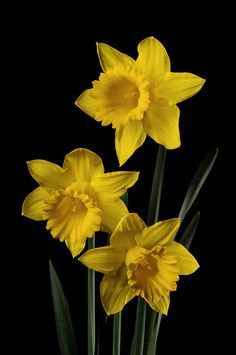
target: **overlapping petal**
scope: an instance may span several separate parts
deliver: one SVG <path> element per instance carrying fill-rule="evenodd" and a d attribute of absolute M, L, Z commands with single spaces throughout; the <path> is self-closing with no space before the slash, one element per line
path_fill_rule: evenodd
<path fill-rule="evenodd" d="M 125 54 L 108 45 L 104 43 L 97 43 L 97 51 L 100 63 L 101 66 L 104 72 L 109 68 L 113 67 L 119 63 L 121 63 L 125 65 L 133 65 L 135 61 L 132 58 Z"/>
<path fill-rule="evenodd" d="M 178 103 L 191 97 L 197 93 L 201 89 L 205 82 L 205 80 L 200 77 L 190 73 L 178 73 L 170 72 L 165 74 L 164 79 L 160 85 L 154 89 L 155 96 L 158 98 L 166 98 L 170 106 Z"/>
<path fill-rule="evenodd" d="M 103 230 L 109 233 L 112 233 L 121 219 L 125 216 L 128 215 L 128 210 L 126 206 L 123 201 L 119 199 L 115 201 L 109 201 L 109 202 L 103 199 L 99 199 L 98 202 L 98 207 L 101 209 L 102 213 L 101 215 L 102 221 Z"/>
<path fill-rule="evenodd" d="M 39 221 L 39 220 L 43 220 L 43 211 L 44 201 L 48 198 L 49 194 L 44 188 L 40 187 L 38 187 L 29 194 L 25 199 L 23 203 L 22 210 L 22 215 L 23 215 L 29 218 Z"/>
<path fill-rule="evenodd" d="M 167 247 L 168 253 L 174 255 L 178 263 L 178 267 L 180 268 L 179 274 L 182 275 L 187 275 L 192 273 L 196 271 L 199 267 L 199 265 L 197 261 L 189 251 L 182 245 L 174 241 L 171 241 L 171 242 L 167 244 Z"/>
<path fill-rule="evenodd" d="M 180 221 L 179 218 L 172 218 L 174 219 L 170 219 L 158 222 L 151 226 L 146 228 L 142 231 L 142 233 L 137 235 L 136 238 L 138 245 L 139 245 L 149 250 L 158 244 L 158 245 L 162 245 L 162 246 L 169 242 L 171 238 L 173 238 L 177 231 L 180 225 Z"/>
<path fill-rule="evenodd" d="M 168 106 L 160 105 L 157 103 L 153 103 L 150 107 L 149 111 L 147 111 L 144 120 L 144 128 L 146 132 L 153 140 L 169 149 L 174 149 L 179 147 L 181 143 L 180 144 L 179 121 L 179 115 L 180 113 L 178 108 L 176 105 Z"/>
<path fill-rule="evenodd" d="M 113 233 L 110 240 L 111 245 L 124 248 L 126 250 L 133 247 L 137 245 L 135 238 L 136 235 L 142 232 L 142 231 L 146 226 L 145 224 L 139 216 L 135 213 L 130 213 L 130 214 L 121 219 L 119 223 Z"/>
<path fill-rule="evenodd" d="M 158 74 L 165 72 L 170 72 L 170 60 L 168 55 L 163 45 L 156 38 L 152 37 L 148 37 L 139 43 L 138 48 L 138 52 L 139 54 L 137 59 L 135 65 L 145 76 L 151 84 L 155 85 L 158 80 Z"/>
<path fill-rule="evenodd" d="M 161 313 L 165 315 L 167 315 L 169 307 L 170 302 L 170 298 L 169 295 L 167 296 L 163 296 L 158 300 L 157 301 L 149 299 L 145 299 L 153 310 L 157 312 Z"/>
<path fill-rule="evenodd" d="M 124 194 L 126 190 L 135 184 L 138 178 L 139 174 L 138 172 L 122 171 L 113 172 L 104 174 L 97 175 L 90 184 L 95 190 L 98 193 L 107 201 L 112 201 L 116 200 Z"/>
<path fill-rule="evenodd" d="M 34 160 L 28 162 L 28 168 L 31 175 L 42 187 L 48 191 L 51 191 L 66 187 L 73 182 L 73 177 L 69 174 L 67 170 L 62 168 L 56 164 L 43 160 L 38 159 Z"/>
<path fill-rule="evenodd" d="M 91 151 L 87 149 L 82 148 L 78 148 L 66 155 L 63 166 L 66 169 L 74 176 L 74 179 L 80 182 L 90 182 L 95 176 L 104 172 L 103 164 L 101 159 L 98 155 Z"/>
<path fill-rule="evenodd" d="M 141 121 L 137 120 L 137 121 L 130 122 L 123 126 L 119 126 L 116 130 L 115 139 L 115 145 L 116 151 L 120 166 L 124 164 L 128 159 L 144 142 L 146 138 L 146 134 L 143 125 L 143 121 Z"/>
<path fill-rule="evenodd" d="M 91 94 L 93 91 L 93 89 L 87 89 L 79 96 L 75 102 L 76 106 L 78 106 L 80 109 L 93 118 L 96 119 L 96 113 L 98 109 L 98 104 L 96 100 L 91 96 Z"/>
<path fill-rule="evenodd" d="M 115 275 L 109 274 L 104 276 L 100 286 L 100 293 L 102 304 L 107 314 L 114 314 L 120 312 L 123 308 L 131 299 L 135 297 L 135 293 L 128 285 L 127 281 L 126 268 L 124 264 L 117 272 Z"/>
<path fill-rule="evenodd" d="M 124 261 L 125 253 L 123 249 L 111 246 L 107 246 L 105 247 L 101 247 L 88 250 L 87 252 L 82 255 L 79 259 L 83 264 L 92 269 L 105 274 L 113 272 L 119 269 L 123 263 Z"/>

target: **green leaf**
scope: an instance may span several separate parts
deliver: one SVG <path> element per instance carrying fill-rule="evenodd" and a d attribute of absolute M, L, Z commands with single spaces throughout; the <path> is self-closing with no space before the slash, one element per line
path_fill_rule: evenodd
<path fill-rule="evenodd" d="M 218 149 L 214 149 L 203 161 L 200 165 L 192 179 L 181 208 L 179 215 L 180 220 L 183 221 L 184 218 L 191 207 L 199 192 L 202 186 L 210 172 L 213 166 L 216 159 L 218 153 Z"/>
<path fill-rule="evenodd" d="M 160 204 L 164 172 L 165 165 L 166 149 L 161 145 L 159 145 L 157 157 L 156 162 L 153 179 L 151 193 L 149 204 L 148 214 L 147 221 L 147 225 L 155 224 L 154 223 L 158 220 Z"/>
<path fill-rule="evenodd" d="M 50 259 L 49 261 L 49 265 L 51 284 L 52 297 L 54 310 L 55 320 L 57 330 L 58 340 L 61 355 L 76 355 L 77 351 L 74 331 L 72 322 L 70 314 L 69 306 L 64 294 L 62 286 L 55 270 Z"/>
<path fill-rule="evenodd" d="M 190 246 L 194 236 L 196 232 L 200 217 L 200 212 L 197 212 L 192 219 L 186 229 L 182 235 L 179 240 L 179 243 L 183 245 L 184 245 L 188 250 Z"/>
<path fill-rule="evenodd" d="M 120 355 L 121 334 L 121 311 L 113 316 L 113 340 L 112 351 L 112 355 Z"/>

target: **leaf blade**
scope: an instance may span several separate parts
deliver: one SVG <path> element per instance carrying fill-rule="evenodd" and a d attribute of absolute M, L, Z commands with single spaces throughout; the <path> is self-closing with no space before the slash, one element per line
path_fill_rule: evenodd
<path fill-rule="evenodd" d="M 49 261 L 49 265 L 51 285 L 52 298 L 56 325 L 59 345 L 61 355 L 77 355 L 77 348 L 76 344 L 74 331 L 68 303 L 65 296 L 61 283 L 50 259 Z"/>
<path fill-rule="evenodd" d="M 202 162 L 195 173 L 191 181 L 185 197 L 180 211 L 179 216 L 179 217 L 182 222 L 191 207 L 197 196 L 204 183 L 210 172 L 213 166 L 215 161 L 218 154 L 218 149 L 216 148 L 208 154 L 204 160 Z"/>

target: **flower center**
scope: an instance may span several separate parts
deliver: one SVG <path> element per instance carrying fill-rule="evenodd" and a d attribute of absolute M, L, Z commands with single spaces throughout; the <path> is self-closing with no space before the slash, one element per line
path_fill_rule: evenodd
<path fill-rule="evenodd" d="M 163 247 L 158 245 L 150 250 L 137 246 L 129 249 L 126 255 L 127 274 L 129 286 L 133 289 L 136 295 L 139 295 L 149 300 L 156 301 L 161 297 L 169 294 L 170 291 L 176 290 L 176 282 L 179 278 L 178 273 L 177 261 L 175 257 L 171 255 L 168 255 L 166 249 Z"/>
<path fill-rule="evenodd" d="M 120 63 L 113 68 L 109 68 L 105 73 L 100 74 L 99 79 L 93 82 L 93 90 L 92 97 L 97 100 L 98 106 L 98 110 L 96 113 L 96 120 L 101 121 L 103 126 L 111 124 L 114 129 L 121 125 L 124 125 L 131 121 L 138 120 L 142 120 L 144 116 L 144 112 L 148 109 L 150 103 L 149 96 L 149 84 L 142 74 L 130 66 L 125 66 Z"/>
<path fill-rule="evenodd" d="M 84 243 L 87 237 L 92 237 L 93 233 L 100 229 L 101 219 L 101 211 L 97 206 L 96 202 L 89 192 L 85 192 L 86 189 L 82 188 L 75 182 L 64 190 L 61 189 L 51 192 L 49 198 L 45 201 L 44 212 L 44 220 L 47 220 L 46 228 L 51 231 L 51 233 L 54 238 L 58 238 L 62 241 L 69 239 L 72 244 Z"/>

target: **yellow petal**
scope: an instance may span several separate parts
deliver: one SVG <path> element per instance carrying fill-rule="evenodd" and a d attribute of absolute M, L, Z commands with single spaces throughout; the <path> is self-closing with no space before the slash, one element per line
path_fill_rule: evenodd
<path fill-rule="evenodd" d="M 64 169 L 57 165 L 53 163 L 49 162 L 45 160 L 41 160 L 37 159 L 38 160 L 33 160 L 28 162 L 28 168 L 31 175 L 42 187 L 48 191 L 51 191 L 56 190 L 61 188 L 65 188 L 73 182 L 72 176 Z"/>
<path fill-rule="evenodd" d="M 130 214 L 123 218 L 121 220 L 117 226 L 111 237 L 110 241 L 111 245 L 126 249 L 132 248 L 137 245 L 135 238 L 135 236 L 143 230 L 146 226 L 145 224 L 139 216 L 135 213 L 130 213 Z"/>
<path fill-rule="evenodd" d="M 85 253 L 79 258 L 79 261 L 89 268 L 105 274 L 110 273 L 108 272 L 113 272 L 120 268 L 123 263 L 124 263 L 125 253 L 122 249 L 110 246 L 106 246 L 106 247 L 95 248 L 89 250 Z"/>
<path fill-rule="evenodd" d="M 22 210 L 22 215 L 35 220 L 43 220 L 43 211 L 44 201 L 48 198 L 49 194 L 46 190 L 41 187 L 38 187 L 29 194 L 25 199 L 23 203 Z"/>
<path fill-rule="evenodd" d="M 205 82 L 205 80 L 200 77 L 190 73 L 166 73 L 164 82 L 162 81 L 161 85 L 154 89 L 155 96 L 158 98 L 164 98 L 168 100 L 169 105 L 172 105 L 187 99 L 194 95 L 201 89 Z"/>
<path fill-rule="evenodd" d="M 170 72 L 170 61 L 167 53 L 164 47 L 156 38 L 152 37 L 148 37 L 139 43 L 138 47 L 138 51 L 139 55 L 136 61 L 135 65 L 144 75 L 149 82 L 153 85 L 158 79 L 158 74 L 165 72 Z"/>
<path fill-rule="evenodd" d="M 98 155 L 91 151 L 83 148 L 79 148 L 74 150 L 70 153 L 66 155 L 63 166 L 65 168 L 73 175 L 76 180 L 83 182 L 90 182 L 92 178 L 98 174 L 103 174 L 104 170 L 103 164 L 101 159 Z"/>
<path fill-rule="evenodd" d="M 113 201 L 117 199 L 123 195 L 126 191 L 129 188 L 135 184 L 138 178 L 139 174 L 138 172 L 118 171 L 96 176 L 91 183 L 91 185 L 97 193 L 102 194 L 103 198 L 108 201 Z"/>
<path fill-rule="evenodd" d="M 152 248 L 156 245 L 164 245 L 169 242 L 171 238 L 175 235 L 180 225 L 180 219 L 178 218 L 172 218 L 174 219 L 170 219 L 158 222 L 153 225 L 149 227 L 146 227 L 142 232 L 142 233 L 137 235 L 136 238 L 138 245 L 143 247 L 147 249 L 151 249 Z"/>
<path fill-rule="evenodd" d="M 157 312 L 161 313 L 165 315 L 167 315 L 169 307 L 170 302 L 170 298 L 169 295 L 167 296 L 162 296 L 158 301 L 154 301 L 150 299 L 145 298 L 145 299 L 153 310 Z"/>
<path fill-rule="evenodd" d="M 196 271 L 199 267 L 199 265 L 197 261 L 189 251 L 182 245 L 174 241 L 172 241 L 166 245 L 168 253 L 174 255 L 178 263 L 178 266 L 180 270 L 179 273 L 181 275 L 187 275 L 192 273 Z"/>
<path fill-rule="evenodd" d="M 146 134 L 144 130 L 143 123 L 142 121 L 136 120 L 137 121 L 130 122 L 127 124 L 123 126 L 119 126 L 116 130 L 115 139 L 115 145 L 116 151 L 120 166 L 124 164 L 129 158 L 144 142 L 146 138 Z"/>
<path fill-rule="evenodd" d="M 170 106 L 163 106 L 156 104 L 152 104 L 149 109 L 146 113 L 144 120 L 144 127 L 146 132 L 153 140 L 169 149 L 174 149 L 179 147 L 181 143 L 180 144 L 179 121 L 179 110 L 176 105 Z"/>
<path fill-rule="evenodd" d="M 128 286 L 126 272 L 126 268 L 124 264 L 118 271 L 115 275 L 106 275 L 104 276 L 100 286 L 100 294 L 103 307 L 105 311 L 108 315 L 120 312 L 123 308 L 131 299 L 135 297 L 134 291 Z"/>
<path fill-rule="evenodd" d="M 101 66 L 104 72 L 108 69 L 108 68 L 113 67 L 119 63 L 121 63 L 125 65 L 133 65 L 135 62 L 132 58 L 127 55 L 123 53 L 104 43 L 97 43 L 97 51 L 100 63 Z"/>
<path fill-rule="evenodd" d="M 75 257 L 79 255 L 83 250 L 85 247 L 86 242 L 81 242 L 78 238 L 76 241 L 72 241 L 71 237 L 65 240 L 65 242 L 67 247 L 70 251 L 73 257 Z"/>
<path fill-rule="evenodd" d="M 98 206 L 101 210 L 102 212 L 101 216 L 102 220 L 103 230 L 109 232 L 107 233 L 112 233 L 121 219 L 125 216 L 128 215 L 128 210 L 126 206 L 123 201 L 119 199 L 115 201 L 107 201 L 99 198 L 98 202 Z"/>
<path fill-rule="evenodd" d="M 91 94 L 93 91 L 93 89 L 87 89 L 78 97 L 75 103 L 76 107 L 77 106 L 87 114 L 93 118 L 95 119 L 96 113 L 98 109 L 97 106 L 97 102 L 91 95 Z"/>

